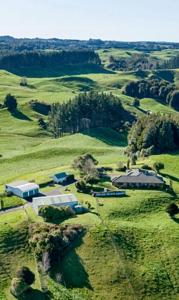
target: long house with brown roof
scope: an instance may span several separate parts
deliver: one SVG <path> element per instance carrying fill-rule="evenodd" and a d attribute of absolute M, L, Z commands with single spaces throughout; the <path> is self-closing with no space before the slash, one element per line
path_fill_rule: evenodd
<path fill-rule="evenodd" d="M 133 170 L 128 170 L 126 171 L 126 175 L 122 175 L 118 176 L 112 178 L 112 184 L 117 187 L 120 188 L 161 188 L 163 187 L 165 183 L 162 177 L 158 175 L 154 172 L 150 172 L 145 170 L 135 169 Z"/>

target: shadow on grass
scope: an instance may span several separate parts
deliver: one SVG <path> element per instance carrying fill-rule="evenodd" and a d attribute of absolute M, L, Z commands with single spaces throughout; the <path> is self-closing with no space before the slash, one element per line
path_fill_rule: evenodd
<path fill-rule="evenodd" d="M 103 142 L 108 145 L 112 146 L 125 147 L 127 146 L 127 134 L 121 134 L 109 128 L 99 128 L 97 129 L 93 129 L 86 131 L 82 131 L 81 134 L 94 138 L 95 138 Z"/>
<path fill-rule="evenodd" d="M 19 300 L 33 300 L 31 299 L 38 300 L 50 300 L 50 296 L 49 298 L 46 294 L 39 290 L 30 288 L 29 290 L 28 290 L 17 298 Z"/>
<path fill-rule="evenodd" d="M 10 111 L 11 115 L 15 118 L 22 120 L 28 121 L 32 121 L 29 117 L 17 109 L 16 110 Z"/>
<path fill-rule="evenodd" d="M 173 181 L 179 182 L 179 178 L 176 177 L 172 175 L 168 175 L 170 174 L 160 172 L 160 176 L 161 175 L 164 177 L 169 179 Z"/>
<path fill-rule="evenodd" d="M 82 245 L 83 241 L 83 239 L 82 239 L 84 235 L 82 235 L 78 240 L 73 243 L 72 247 L 68 248 L 63 258 L 61 265 L 61 271 L 63 275 L 63 280 L 67 288 L 83 288 L 85 287 L 89 289 L 93 290 L 89 280 L 89 276 L 87 272 L 84 267 L 82 259 L 80 257 L 76 251 L 76 247 L 77 248 Z"/>
<path fill-rule="evenodd" d="M 54 68 L 55 67 L 43 68 L 32 67 L 30 68 L 21 68 L 17 69 L 13 68 L 6 68 L 7 71 L 17 75 L 20 76 L 25 76 L 31 78 L 41 78 L 58 77 L 68 75 L 72 75 L 91 74 L 116 74 L 114 73 L 116 72 L 105 69 L 100 66 L 94 65 L 75 65 L 71 66 L 65 66 Z"/>
<path fill-rule="evenodd" d="M 171 218 L 174 222 L 179 224 L 179 216 L 177 217 L 175 216 Z"/>
<path fill-rule="evenodd" d="M 141 107 L 137 107 L 135 108 L 145 114 L 147 114 L 147 111 L 141 108 Z"/>

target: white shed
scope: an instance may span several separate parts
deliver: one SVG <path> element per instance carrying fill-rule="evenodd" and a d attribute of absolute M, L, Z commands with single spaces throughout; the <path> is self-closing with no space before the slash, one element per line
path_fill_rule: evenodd
<path fill-rule="evenodd" d="M 68 174 L 64 172 L 62 172 L 60 173 L 54 174 L 52 177 L 54 182 L 58 184 L 58 183 L 62 183 L 66 181 L 68 177 Z"/>
<path fill-rule="evenodd" d="M 37 183 L 22 181 L 16 181 L 18 182 L 13 182 L 5 185 L 5 188 L 6 192 L 10 192 L 15 195 L 21 198 L 26 198 L 34 196 L 39 194 L 39 185 L 35 184 Z"/>
<path fill-rule="evenodd" d="M 56 195 L 40 197 L 33 198 L 33 202 L 32 204 L 35 211 L 38 215 L 39 209 L 40 207 L 45 206 L 51 205 L 54 206 L 69 206 L 73 208 L 74 208 L 74 206 L 78 205 L 78 201 L 75 195 L 73 194 L 62 194 L 60 195 Z"/>

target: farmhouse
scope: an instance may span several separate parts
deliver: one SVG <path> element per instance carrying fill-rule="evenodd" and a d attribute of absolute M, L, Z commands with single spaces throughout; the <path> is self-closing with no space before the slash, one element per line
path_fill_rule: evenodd
<path fill-rule="evenodd" d="M 163 187 L 164 183 L 164 181 L 162 177 L 157 175 L 156 173 L 143 170 L 136 169 L 134 170 L 127 170 L 126 175 L 123 175 L 115 177 L 112 180 L 112 184 L 117 187 L 120 188 L 138 188 L 142 187 L 149 188 L 159 188 Z"/>
<path fill-rule="evenodd" d="M 68 174 L 64 173 L 66 172 L 62 172 L 60 173 L 54 174 L 52 177 L 54 182 L 58 184 L 58 183 L 62 183 L 66 181 L 67 181 L 68 177 Z"/>
<path fill-rule="evenodd" d="M 63 194 L 61 195 L 57 195 L 49 196 L 39 197 L 33 198 L 33 202 L 32 204 L 35 211 L 38 215 L 39 208 L 43 206 L 49 206 L 47 205 L 58 206 L 69 206 L 73 208 L 77 205 L 78 205 L 78 201 L 75 195 L 73 194 Z"/>
<path fill-rule="evenodd" d="M 5 188 L 6 192 L 9 192 L 21 198 L 26 198 L 34 196 L 39 194 L 39 185 L 38 185 L 35 183 L 23 181 L 19 181 L 17 182 L 13 182 L 5 185 Z"/>

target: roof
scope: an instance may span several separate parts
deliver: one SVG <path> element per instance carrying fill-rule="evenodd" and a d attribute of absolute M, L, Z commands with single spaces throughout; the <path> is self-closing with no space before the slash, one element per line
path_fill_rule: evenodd
<path fill-rule="evenodd" d="M 164 183 L 163 178 L 159 176 L 155 173 L 154 172 L 142 171 L 138 169 L 134 170 L 131 170 L 126 172 L 126 175 L 122 175 L 117 177 L 114 177 L 112 180 L 113 183 L 138 183 L 155 184 L 160 184 Z"/>
<path fill-rule="evenodd" d="M 58 179 L 60 179 L 68 176 L 65 172 L 61 172 L 61 173 L 54 174 L 53 176 L 54 176 Z"/>
<path fill-rule="evenodd" d="M 22 191 L 23 192 L 27 192 L 31 190 L 38 189 L 39 189 L 39 185 L 37 185 L 37 184 L 33 182 L 21 181 L 17 181 L 7 184 L 6 185 L 6 186 L 18 189 Z"/>
<path fill-rule="evenodd" d="M 78 204 L 78 202 L 76 196 L 73 194 L 64 194 L 60 195 L 54 195 L 50 196 L 40 197 L 33 198 L 33 206 L 37 207 L 36 208 L 40 206 L 51 205 L 56 205 L 60 204 L 62 205 L 70 203 Z"/>

